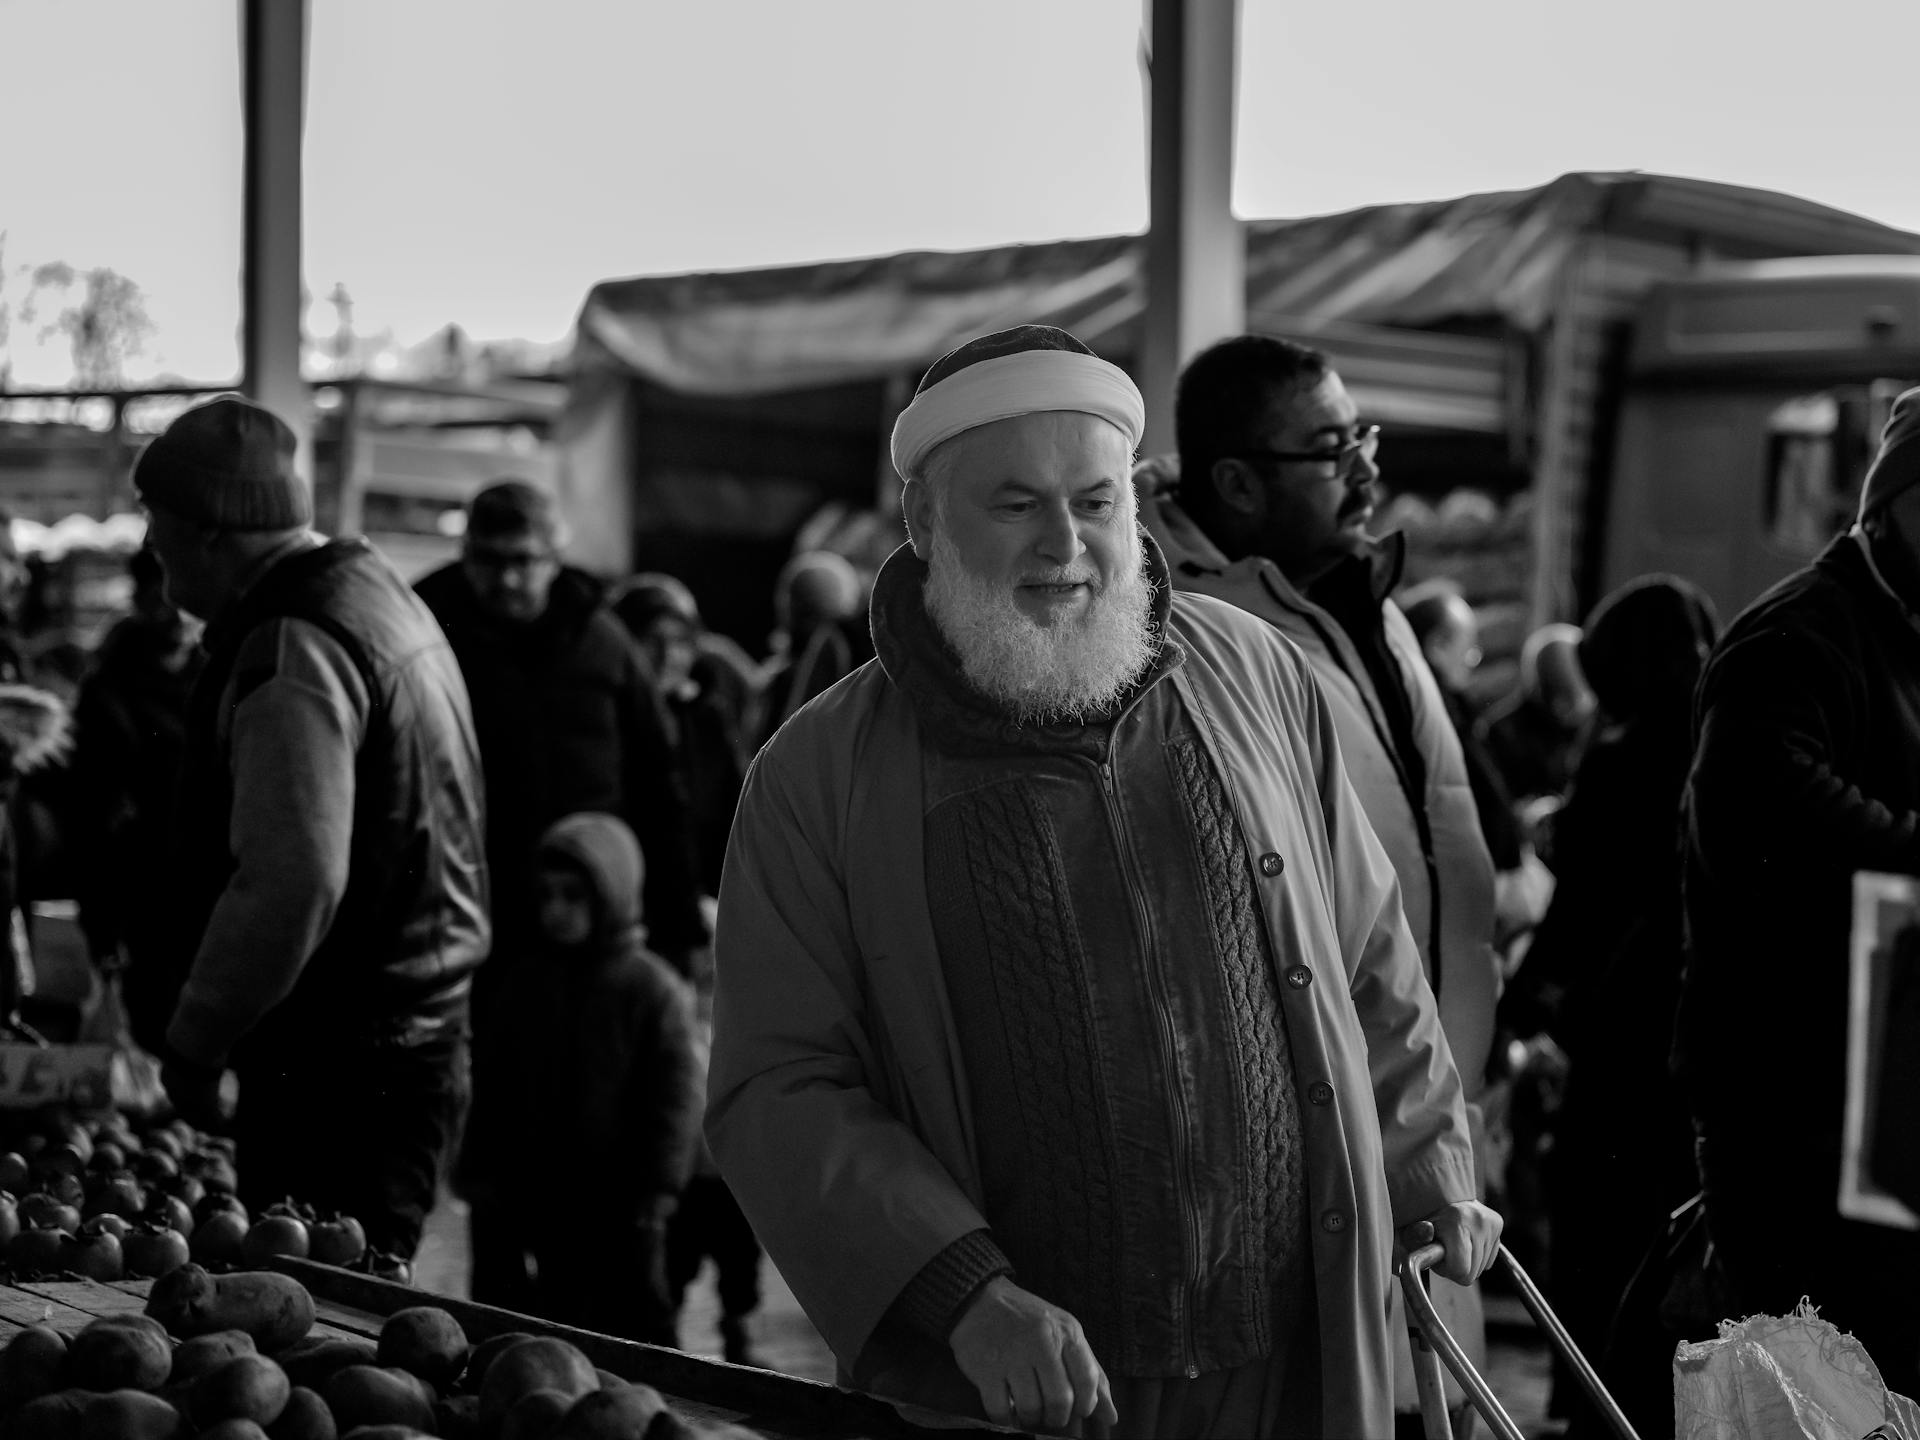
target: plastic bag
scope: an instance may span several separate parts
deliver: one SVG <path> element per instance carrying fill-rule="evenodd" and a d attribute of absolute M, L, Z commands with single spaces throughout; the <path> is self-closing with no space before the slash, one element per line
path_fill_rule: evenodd
<path fill-rule="evenodd" d="M 1888 1440 L 1920 1440 L 1920 1406 L 1888 1390 L 1865 1347 L 1821 1318 L 1805 1300 L 1794 1315 L 1780 1318 L 1765 1316 L 1721 1322 L 1719 1339 L 1678 1346 L 1673 1363 L 1676 1440 L 1859 1440 L 1877 1434 Z"/>

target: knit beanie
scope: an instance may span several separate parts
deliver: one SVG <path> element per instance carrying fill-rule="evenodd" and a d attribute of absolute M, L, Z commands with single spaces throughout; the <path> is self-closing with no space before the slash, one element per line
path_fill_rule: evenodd
<path fill-rule="evenodd" d="M 143 450 L 133 469 L 133 483 L 141 501 L 188 520 L 235 531 L 294 530 L 311 524 L 313 516 L 311 493 L 294 468 L 297 439 L 285 423 L 268 409 L 236 397 L 221 397 L 183 412 Z"/>
<path fill-rule="evenodd" d="M 1863 520 L 1920 480 L 1920 387 L 1904 391 L 1894 401 L 1881 439 L 1880 448 L 1863 481 L 1859 517 Z"/>

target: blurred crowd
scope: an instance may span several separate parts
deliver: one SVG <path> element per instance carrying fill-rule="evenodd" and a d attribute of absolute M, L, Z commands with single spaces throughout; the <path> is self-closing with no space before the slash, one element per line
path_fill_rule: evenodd
<path fill-rule="evenodd" d="M 271 416 L 225 400 L 189 413 L 141 462 L 135 482 L 155 519 L 150 545 L 131 558 L 132 609 L 107 632 L 77 680 L 33 673 L 17 640 L 22 571 L 0 524 L 0 902 L 9 921 L 0 1015 L 26 1039 L 60 1020 L 32 1003 L 31 901 L 73 898 L 94 964 L 122 992 L 133 1040 L 168 1064 L 167 1088 L 183 1111 L 212 1102 L 208 1076 L 239 1072 L 242 1182 L 304 1188 L 371 1134 L 368 1234 L 404 1260 L 442 1182 L 470 1206 L 475 1299 L 671 1345 L 685 1288 L 709 1256 L 717 1267 L 725 1354 L 751 1361 L 747 1319 L 759 1303 L 760 1243 L 700 1136 L 715 1011 L 714 925 L 731 830 L 754 755 L 804 707 L 873 659 L 873 576 L 834 552 L 798 553 L 780 574 L 764 657 L 705 627 L 692 591 L 667 573 L 606 582 L 568 564 L 566 521 L 549 491 L 507 479 L 473 497 L 459 558 L 404 589 L 361 543 L 311 538 Z M 1525 637 L 1511 694 L 1486 695 L 1476 608 L 1449 579 L 1406 586 L 1394 538 L 1366 535 L 1386 445 L 1344 414 L 1288 440 L 1286 405 L 1330 394 L 1325 356 L 1247 336 L 1207 351 L 1183 376 L 1179 455 L 1141 461 L 1133 476 L 1141 520 L 1174 583 L 1261 616 L 1297 646 L 1319 683 L 1352 785 L 1392 868 L 1466 1099 L 1481 1193 L 1506 1219 L 1505 1237 L 1633 1414 L 1659 1416 L 1672 1344 L 1715 1319 L 1813 1294 L 1870 1341 L 1891 1384 L 1913 1388 L 1920 1357 L 1912 1316 L 1862 1278 L 1880 1252 L 1836 1216 L 1827 1171 L 1780 1151 L 1776 1123 L 1825 1146 L 1838 1078 L 1831 974 L 1796 995 L 1754 992 L 1739 960 L 1777 987 L 1794 972 L 1753 958 L 1786 932 L 1825 968 L 1837 944 L 1832 871 L 1865 857 L 1912 869 L 1916 811 L 1846 757 L 1884 750 L 1912 764 L 1914 714 L 1878 693 L 1911 694 L 1914 552 L 1903 544 L 1913 406 L 1898 412 L 1859 529 L 1725 636 L 1702 591 L 1677 576 L 1645 576 L 1606 596 L 1579 624 L 1549 623 Z M 312 991 L 313 948 L 274 982 L 220 972 L 214 936 L 265 935 L 246 903 L 303 864 L 329 874 L 316 925 L 350 987 Z M 231 486 L 269 497 L 238 508 L 199 487 L 215 443 L 239 447 Z M 1476 1353 L 1484 1339 L 1474 1287 L 1435 1285 L 1443 1311 Z M 1737 1100 L 1760 1034 L 1783 1046 L 1760 1113 Z M 1256 478 L 1271 466 L 1311 466 L 1322 493 L 1277 503 Z M 267 743 L 277 705 L 317 756 L 338 749 L 335 772 Z M 257 877 L 237 835 L 300 832 Z M 1553 1408 L 1579 1430 L 1595 1422 L 1570 1376 L 1559 1376 Z M 1246 416 L 1278 404 L 1283 446 L 1249 447 Z M 208 876 L 181 879 L 196 826 L 217 858 Z M 331 821 L 310 789 L 332 772 L 350 793 Z M 352 1090 L 339 1067 L 372 1055 L 386 1078 Z M 319 1073 L 338 1123 L 294 1097 Z M 430 1093 L 435 1117 L 409 1130 L 391 1115 Z M 1834 613 L 1879 598 L 1900 605 L 1865 621 Z M 1824 1008 L 1824 1030 L 1790 1023 L 1801 1003 Z"/>

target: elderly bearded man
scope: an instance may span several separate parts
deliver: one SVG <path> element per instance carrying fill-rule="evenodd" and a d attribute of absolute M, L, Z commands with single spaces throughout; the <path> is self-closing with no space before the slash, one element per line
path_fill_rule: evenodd
<path fill-rule="evenodd" d="M 1137 529 L 1129 473 L 1143 408 L 1132 381 L 1062 331 L 1025 326 L 964 345 L 931 368 L 893 435 L 911 541 L 882 568 L 871 607 L 877 658 L 799 712 L 759 756 L 738 815 L 722 888 L 709 1139 L 745 1211 L 853 1383 L 932 1407 L 1026 1425 L 1133 1435 L 1386 1435 L 1392 1432 L 1387 1306 L 1392 1225 L 1431 1219 L 1462 1278 L 1490 1261 L 1499 1220 L 1477 1203 L 1461 1091 L 1386 860 L 1343 774 L 1329 713 L 1295 649 L 1227 604 L 1170 591 L 1158 552 Z"/>

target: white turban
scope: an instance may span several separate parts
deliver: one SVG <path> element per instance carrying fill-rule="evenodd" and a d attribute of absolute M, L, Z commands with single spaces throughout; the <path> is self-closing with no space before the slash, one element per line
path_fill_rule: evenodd
<path fill-rule="evenodd" d="M 1077 411 L 1107 420 L 1126 436 L 1130 452 L 1138 448 L 1144 428 L 1144 402 L 1137 387 L 1122 369 L 1095 356 L 1069 334 L 1051 327 L 1025 326 L 970 341 L 931 366 L 913 399 L 893 428 L 891 450 L 894 467 L 904 479 L 915 478 L 924 459 L 936 446 L 966 430 L 1014 416 L 1047 411 Z"/>

